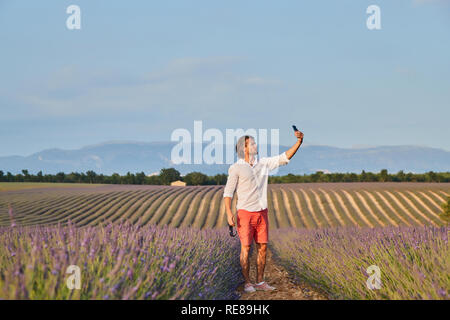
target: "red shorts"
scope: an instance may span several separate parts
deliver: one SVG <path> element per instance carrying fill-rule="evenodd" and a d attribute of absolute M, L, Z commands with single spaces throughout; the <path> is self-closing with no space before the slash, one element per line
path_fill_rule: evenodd
<path fill-rule="evenodd" d="M 241 209 L 238 210 L 237 219 L 237 230 L 239 237 L 241 241 L 241 245 L 250 246 L 254 238 L 256 243 L 268 243 L 268 230 L 269 224 L 267 212 L 268 213 L 267 207 L 266 209 L 259 211 L 252 212 Z"/>

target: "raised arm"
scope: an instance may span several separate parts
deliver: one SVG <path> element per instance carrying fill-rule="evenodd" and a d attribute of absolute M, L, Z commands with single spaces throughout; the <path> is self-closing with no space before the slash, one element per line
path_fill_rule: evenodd
<path fill-rule="evenodd" d="M 269 171 L 271 171 L 279 167 L 280 166 L 288 164 L 290 160 L 297 151 L 301 144 L 302 144 L 303 138 L 303 133 L 299 131 L 296 131 L 295 134 L 297 138 L 297 142 L 290 148 L 286 151 L 278 155 L 270 157 L 264 157 L 260 159 L 261 163 L 268 166 Z"/>

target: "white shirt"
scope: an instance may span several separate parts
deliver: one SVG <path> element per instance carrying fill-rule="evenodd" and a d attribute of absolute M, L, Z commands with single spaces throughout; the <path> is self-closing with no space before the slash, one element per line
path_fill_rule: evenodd
<path fill-rule="evenodd" d="M 286 153 L 284 151 L 282 154 L 271 157 L 263 157 L 258 161 L 256 158 L 253 167 L 243 159 L 240 159 L 229 167 L 227 182 L 224 189 L 223 197 L 228 197 L 232 198 L 236 189 L 238 200 L 236 205 L 236 209 L 243 209 L 249 211 L 259 211 L 267 208 L 267 194 L 268 176 L 269 172 L 282 165 L 288 164 L 290 160 L 287 157 Z"/>

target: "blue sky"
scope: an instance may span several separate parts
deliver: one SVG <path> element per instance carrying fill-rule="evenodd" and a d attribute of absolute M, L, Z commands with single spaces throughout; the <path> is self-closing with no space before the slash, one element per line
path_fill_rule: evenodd
<path fill-rule="evenodd" d="M 385 145 L 422 145 L 450 150 L 450 0 L 344 1 L 171 1 L 0 1 L 0 155 L 28 155 L 47 148 L 71 149 L 112 140 L 167 141 L 175 128 L 185 128 L 193 132 L 193 120 L 202 120 L 204 129 L 249 128 L 280 129 L 280 144 L 289 145 L 296 141 L 290 125 L 294 124 L 305 133 L 305 143 L 346 147 Z M 381 30 L 369 31 L 366 26 L 366 8 L 373 3 L 381 8 Z M 81 30 L 68 30 L 66 9 L 71 3 L 81 7 Z"/>

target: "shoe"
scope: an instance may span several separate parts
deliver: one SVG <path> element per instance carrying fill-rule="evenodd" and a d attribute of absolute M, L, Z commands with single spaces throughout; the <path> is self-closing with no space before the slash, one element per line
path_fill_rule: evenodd
<path fill-rule="evenodd" d="M 246 283 L 244 287 L 244 291 L 248 293 L 254 292 L 256 291 L 254 287 L 251 283 Z"/>
<path fill-rule="evenodd" d="M 259 285 L 257 284 L 254 285 L 254 287 L 256 290 L 265 291 L 271 291 L 276 289 L 276 288 L 267 284 L 267 282 L 263 282 L 263 283 Z"/>

